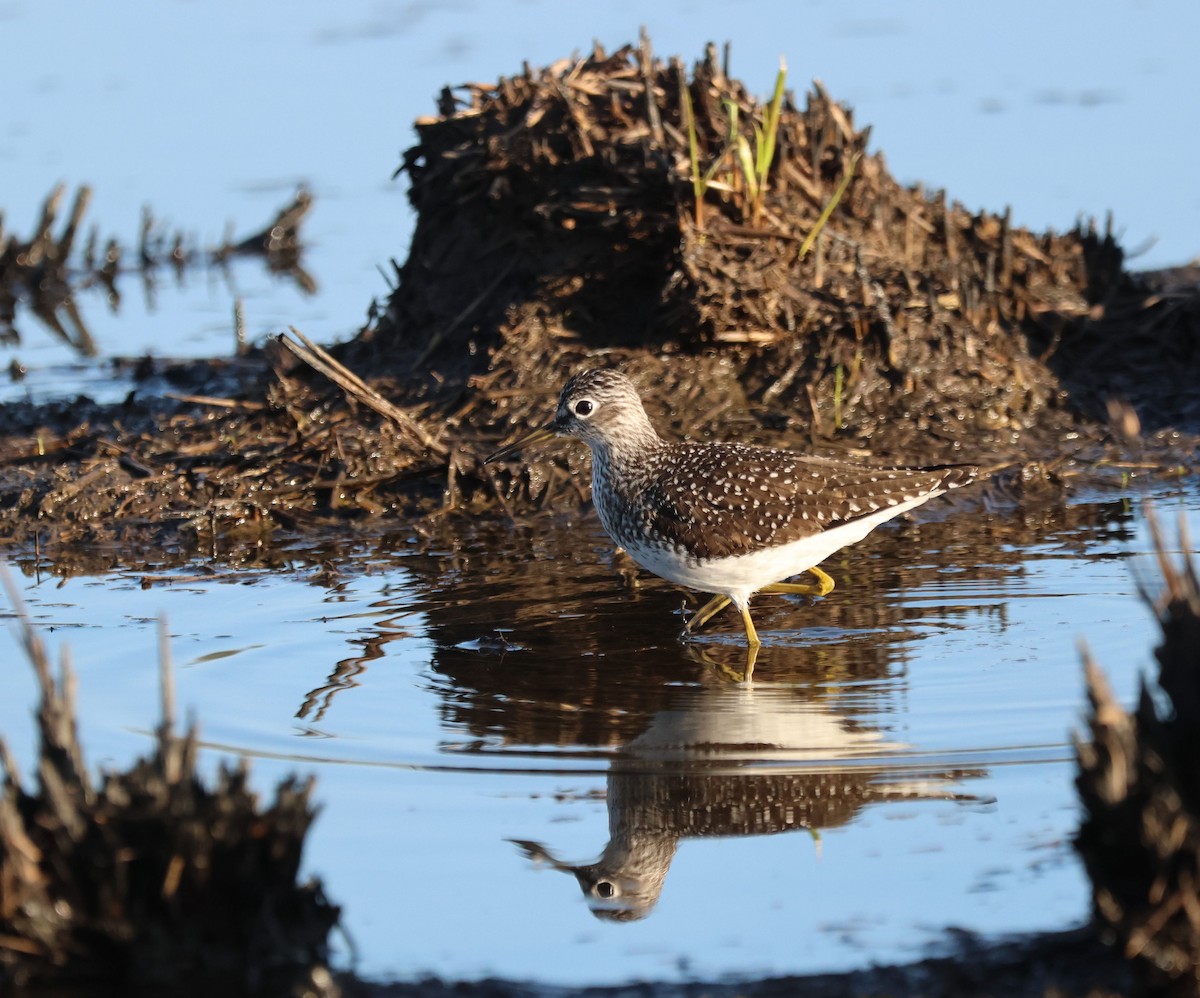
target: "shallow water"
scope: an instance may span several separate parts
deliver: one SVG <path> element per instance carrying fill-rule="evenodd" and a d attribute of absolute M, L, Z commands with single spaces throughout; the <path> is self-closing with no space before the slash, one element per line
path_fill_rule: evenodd
<path fill-rule="evenodd" d="M 1084 703 L 1077 642 L 1085 636 L 1127 703 L 1151 657 L 1157 629 L 1135 593 L 1138 578 L 1154 580 L 1145 526 L 1128 498 L 1094 497 L 1062 509 L 987 514 L 974 503 L 936 506 L 922 522 L 887 527 L 826 565 L 839 585 L 824 601 L 760 597 L 754 612 L 765 643 L 750 686 L 730 682 L 723 669 L 743 665 L 740 624 L 726 613 L 692 646 L 677 643 L 683 593 L 653 578 L 635 577 L 586 513 L 514 528 L 502 523 L 457 524 L 420 548 L 411 533 L 337 536 L 269 558 L 272 567 L 143 567 L 61 581 L 22 562 L 19 581 L 35 622 L 53 647 L 69 646 L 79 677 L 83 741 L 92 762 L 115 767 L 146 751 L 157 710 L 156 615 L 167 615 L 181 707 L 199 718 L 209 766 L 231 753 L 253 757 L 255 783 L 264 791 L 287 771 L 316 772 L 322 807 L 305 861 L 343 909 L 364 975 L 502 975 L 564 984 L 829 969 L 917 957 L 953 926 L 989 934 L 1063 927 L 1086 917 L 1088 889 L 1069 842 L 1077 820 L 1069 737 Z M 0 652 L 7 665 L 0 728 L 25 762 L 31 756 L 33 683 L 7 631 Z M 1200 528 L 1200 492 L 1158 490 L 1157 507 Z"/>

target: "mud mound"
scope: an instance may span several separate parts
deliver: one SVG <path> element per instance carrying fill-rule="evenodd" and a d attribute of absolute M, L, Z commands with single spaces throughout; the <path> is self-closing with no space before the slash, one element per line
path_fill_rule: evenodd
<path fill-rule="evenodd" d="M 441 96 L 441 114 L 418 122 L 419 143 L 403 158 L 418 219 L 410 255 L 372 341 L 378 359 L 410 366 L 416 378 L 423 362 L 449 381 L 474 387 L 498 423 L 542 420 L 547 397 L 582 363 L 623 363 L 667 405 L 724 411 L 730 400 L 812 437 L 842 436 L 889 453 L 1001 453 L 1044 449 L 1079 420 L 1054 367 L 1106 343 L 1114 356 L 1092 357 L 1093 369 L 1120 357 L 1126 371 L 1149 363 L 1145 344 L 1114 342 L 1107 317 L 1115 308 L 1126 321 L 1146 307 L 1150 292 L 1122 270 L 1122 254 L 1111 235 L 1087 226 L 1063 235 L 1038 234 L 1010 225 L 1008 215 L 973 214 L 944 196 L 901 186 L 889 175 L 882 155 L 865 156 L 869 130 L 856 129 L 851 113 L 816 86 L 802 109 L 783 99 L 776 148 L 760 208 L 752 200 L 730 135 L 752 141 L 771 114 L 720 68 L 713 48 L 688 79 L 680 63 L 655 60 L 644 46 L 604 52 Z M 1104 389 L 1097 385 L 1081 408 L 1102 418 Z M 699 201 L 693 179 L 696 168 L 714 177 Z M 680 400 L 701 385 L 705 401 L 696 408 Z M 688 104 L 694 112 L 697 161 L 692 163 Z M 1155 409 L 1147 422 L 1157 425 L 1171 414 Z M 703 434 L 709 427 L 703 416 L 687 429 Z"/>

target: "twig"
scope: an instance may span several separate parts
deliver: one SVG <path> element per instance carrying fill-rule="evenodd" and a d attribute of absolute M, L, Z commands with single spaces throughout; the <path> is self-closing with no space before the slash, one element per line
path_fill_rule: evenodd
<path fill-rule="evenodd" d="M 349 395 L 388 419 L 415 438 L 428 450 L 441 456 L 447 455 L 447 448 L 433 439 L 408 415 L 396 407 L 318 345 L 294 327 L 289 327 L 290 331 L 301 343 L 288 339 L 287 334 L 279 334 L 277 341 L 290 352 L 343 389 Z"/>
<path fill-rule="evenodd" d="M 172 392 L 163 392 L 164 397 L 184 402 L 230 409 L 242 408 L 254 411 L 260 411 L 268 408 L 265 403 L 249 400 L 245 400 Z"/>

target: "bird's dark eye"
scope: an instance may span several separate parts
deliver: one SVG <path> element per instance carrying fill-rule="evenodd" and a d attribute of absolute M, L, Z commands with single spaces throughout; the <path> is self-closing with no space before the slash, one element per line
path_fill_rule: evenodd
<path fill-rule="evenodd" d="M 576 403 L 574 407 L 575 414 L 581 418 L 585 418 L 593 412 L 594 408 L 594 404 L 591 400 L 584 399 Z"/>
<path fill-rule="evenodd" d="M 613 898 L 616 894 L 616 888 L 611 882 L 601 881 L 595 885 L 595 892 L 598 897 L 605 900 Z"/>

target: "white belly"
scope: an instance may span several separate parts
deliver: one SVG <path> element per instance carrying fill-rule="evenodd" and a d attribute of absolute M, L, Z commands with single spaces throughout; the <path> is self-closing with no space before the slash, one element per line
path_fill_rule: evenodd
<path fill-rule="evenodd" d="M 744 606 L 755 591 L 803 572 L 815 566 L 840 549 L 861 540 L 878 525 L 941 494 L 936 492 L 911 499 L 809 537 L 745 554 L 709 561 L 697 561 L 673 550 L 645 545 L 632 545 L 627 548 L 629 554 L 643 568 L 669 581 L 705 592 L 728 595 L 737 606 Z"/>

